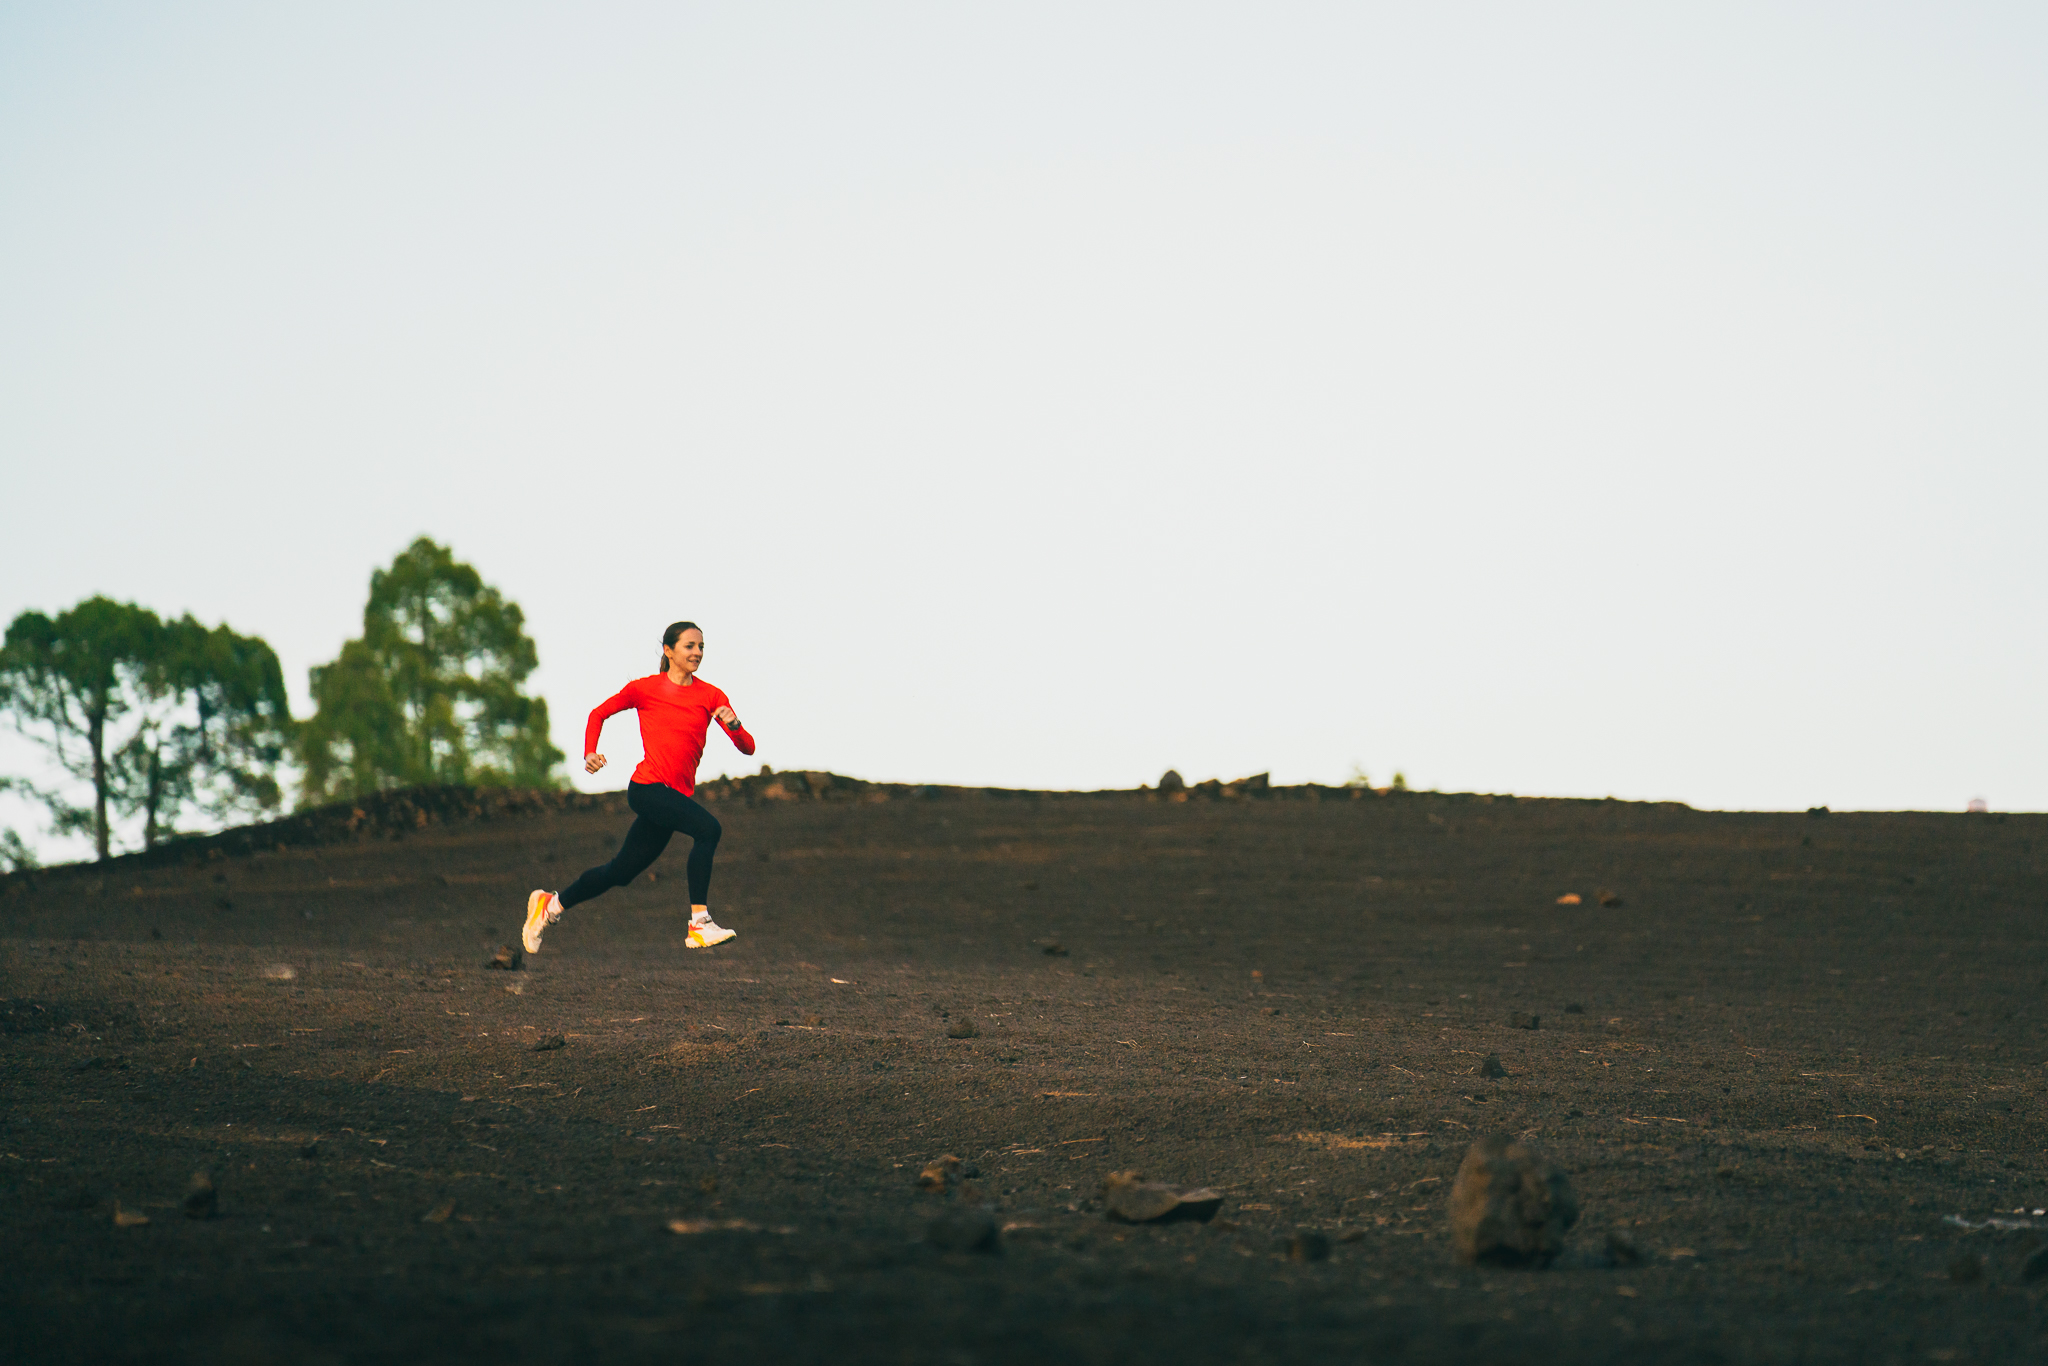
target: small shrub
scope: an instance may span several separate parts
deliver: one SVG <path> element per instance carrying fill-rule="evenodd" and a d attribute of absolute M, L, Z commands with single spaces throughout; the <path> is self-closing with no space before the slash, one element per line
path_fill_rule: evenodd
<path fill-rule="evenodd" d="M 0 871 L 13 872 L 32 870 L 40 867 L 39 860 L 14 829 L 0 830 Z"/>

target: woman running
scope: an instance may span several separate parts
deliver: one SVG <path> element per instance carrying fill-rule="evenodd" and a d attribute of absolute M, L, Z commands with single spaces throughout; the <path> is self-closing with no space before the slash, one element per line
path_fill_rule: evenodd
<path fill-rule="evenodd" d="M 634 680 L 589 714 L 584 743 L 586 773 L 596 774 L 608 761 L 596 748 L 605 719 L 626 709 L 637 709 L 645 754 L 628 785 L 628 805 L 636 816 L 618 852 L 608 863 L 589 869 L 558 894 L 535 889 L 530 895 L 522 939 L 528 954 L 540 951 L 543 930 L 570 908 L 631 882 L 653 863 L 676 832 L 694 840 L 686 868 L 692 915 L 686 943 L 689 948 L 706 948 L 733 938 L 736 933 L 713 922 L 708 907 L 708 887 L 722 826 L 691 797 L 710 722 L 719 721 L 741 754 L 752 755 L 756 746 L 720 689 L 694 677 L 703 657 L 704 635 L 693 621 L 671 624 L 663 634 L 662 673 Z"/>

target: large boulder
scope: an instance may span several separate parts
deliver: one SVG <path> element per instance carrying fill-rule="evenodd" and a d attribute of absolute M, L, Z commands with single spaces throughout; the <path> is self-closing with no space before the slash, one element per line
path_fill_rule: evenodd
<path fill-rule="evenodd" d="M 1450 1214 L 1455 1251 L 1462 1262 L 1509 1266 L 1544 1266 L 1562 1250 L 1564 1233 L 1578 1220 L 1578 1204 L 1568 1176 L 1535 1148 L 1498 1134 L 1475 1141 L 1461 1164 L 1450 1197 Z"/>

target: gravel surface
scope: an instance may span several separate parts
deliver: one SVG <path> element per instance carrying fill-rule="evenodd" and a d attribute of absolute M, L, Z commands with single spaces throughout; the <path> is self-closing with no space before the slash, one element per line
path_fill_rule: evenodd
<path fill-rule="evenodd" d="M 1 1361 L 835 1361 L 1995 1362 L 2048 1356 L 2048 1272 L 2025 1278 L 2048 1222 L 2048 817 L 1714 814 L 1668 805 L 1414 796 L 1196 801 L 944 794 L 927 799 L 726 802 L 714 910 L 740 937 L 715 951 L 687 951 L 680 844 L 640 883 L 573 911 L 515 971 L 485 966 L 517 933 L 525 895 L 606 858 L 630 819 L 609 802 L 450 821 L 408 836 L 51 872 L 0 881 Z M 1582 1214 L 1547 1270 L 1468 1268 L 1453 1259 L 1446 1199 L 1466 1147 L 1487 1132 L 1521 1137 L 1568 1171 Z M 1130 1225 L 1105 1218 L 1101 1182 L 1114 1170 L 1224 1195 L 1214 1220 Z M 946 1153 L 968 1174 L 937 1191 L 917 1178 Z"/>

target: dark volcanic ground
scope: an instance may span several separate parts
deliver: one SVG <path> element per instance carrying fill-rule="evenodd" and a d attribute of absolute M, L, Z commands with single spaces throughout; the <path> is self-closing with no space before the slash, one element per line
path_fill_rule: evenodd
<path fill-rule="evenodd" d="M 1131 797 L 729 804 L 714 907 L 741 938 L 708 954 L 684 950 L 680 845 L 642 883 L 571 913 L 523 972 L 485 971 L 490 949 L 515 938 L 525 896 L 607 856 L 628 817 L 578 810 L 436 828 L 413 837 L 158 867 L 48 874 L 2 884 L 0 1359 L 11 1361 L 1044 1361 L 2016 1361 L 2048 1358 L 2048 1278 L 2023 1278 L 2047 1228 L 2048 1182 L 2048 952 L 2043 951 L 2048 817 L 1703 814 L 1669 806 L 1413 796 L 1349 801 L 1146 801 Z M 1467 1143 L 1486 1130 L 1528 1135 L 1570 1169 L 1585 1211 L 1563 1262 L 1545 1271 L 1469 1270 L 1451 1260 L 1445 1196 Z M 944 1251 L 926 1227 L 960 1201 L 917 1189 L 922 1164 L 948 1151 L 978 1165 L 1004 1231 L 998 1254 Z M 1226 1192 L 1216 1223 L 1129 1227 L 1104 1220 L 1097 1186 L 1119 1167 Z M 218 1183 L 219 1218 L 183 1218 L 183 1187 L 202 1168 Z M 1647 1254 L 1639 1268 L 1598 1266 L 1607 1231 L 1624 1228 Z M 1287 1261 L 1288 1234 L 1330 1234 L 1328 1261 Z M 1967 1231 L 1947 1216 L 2033 1225 Z"/>

